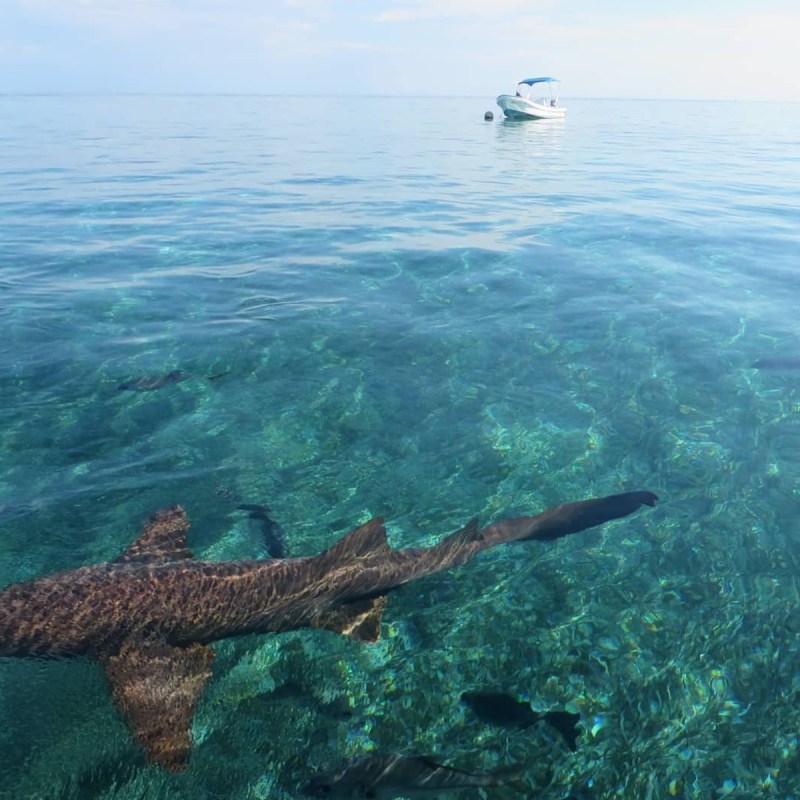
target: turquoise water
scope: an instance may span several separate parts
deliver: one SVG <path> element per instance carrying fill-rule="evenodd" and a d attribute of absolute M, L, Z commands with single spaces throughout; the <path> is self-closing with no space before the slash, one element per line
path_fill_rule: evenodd
<path fill-rule="evenodd" d="M 112 558 L 131 542 L 148 512 L 179 501 L 192 518 L 191 546 L 199 558 L 224 559 L 265 555 L 260 530 L 236 505 L 264 503 L 284 528 L 289 555 L 313 554 L 371 515 L 384 515 L 395 547 L 430 543 L 478 514 L 484 522 L 590 496 L 641 488 L 659 493 L 660 507 L 566 540 L 507 547 L 391 595 L 379 645 L 360 645 L 322 631 L 220 642 L 215 672 L 195 718 L 192 768 L 177 777 L 147 766 L 112 704 L 100 668 L 91 662 L 0 662 L 0 796 L 12 798 L 294 798 L 313 771 L 370 751 L 434 754 L 466 770 L 518 763 L 543 798 L 694 798 L 800 797 L 800 525 L 800 369 L 752 369 L 759 357 L 799 357 L 800 105 L 571 100 L 564 124 L 483 122 L 492 99 L 208 97 L 1 97 L 0 105 L 0 585 Z M 492 689 L 531 700 L 536 710 L 567 708 L 581 714 L 583 733 L 573 754 L 543 726 L 517 732 L 481 723 L 459 700 L 461 692 Z M 117 391 L 121 381 L 179 369 L 193 378 L 149 392 Z"/>

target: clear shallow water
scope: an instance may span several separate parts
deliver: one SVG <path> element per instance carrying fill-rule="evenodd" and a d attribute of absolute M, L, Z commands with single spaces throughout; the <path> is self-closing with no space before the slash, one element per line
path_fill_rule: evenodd
<path fill-rule="evenodd" d="M 562 542 L 507 547 L 391 596 L 380 644 L 371 648 L 315 631 L 219 644 L 215 673 L 196 717 L 192 769 L 176 777 L 146 766 L 116 714 L 97 664 L 5 660 L 0 666 L 0 797 L 294 797 L 311 770 L 369 750 L 436 754 L 467 770 L 521 762 L 549 798 L 586 786 L 589 798 L 800 796 L 800 632 L 797 542 L 800 499 L 800 370 L 753 370 L 758 357 L 799 356 L 800 106 L 570 100 L 565 124 L 482 122 L 491 99 L 199 97 L 4 97 L 0 100 L 0 585 L 116 556 L 134 538 L 142 519 L 155 508 L 180 501 L 194 521 L 190 541 L 197 556 L 214 559 L 264 555 L 264 542 L 237 502 L 266 503 L 284 527 L 291 555 L 311 554 L 371 515 L 385 515 L 394 546 L 431 542 L 477 514 L 484 521 L 623 489 L 648 488 L 663 498 L 657 509 Z M 482 724 L 458 701 L 462 691 L 500 689 L 531 699 L 538 710 L 567 707 L 580 713 L 584 732 L 574 755 L 544 728 L 518 733 Z M 196 377 L 152 392 L 117 392 L 123 380 L 177 368 Z"/>

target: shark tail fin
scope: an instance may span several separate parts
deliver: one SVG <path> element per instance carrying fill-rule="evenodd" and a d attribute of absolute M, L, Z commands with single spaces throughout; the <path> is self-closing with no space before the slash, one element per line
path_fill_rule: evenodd
<path fill-rule="evenodd" d="M 658 500 L 657 494 L 647 491 L 635 491 L 565 504 L 548 509 L 535 516 L 503 519 L 481 530 L 481 547 L 487 549 L 507 542 L 532 540 L 543 541 L 553 540 L 627 516 L 637 510 L 643 505 L 655 506 Z"/>
<path fill-rule="evenodd" d="M 531 531 L 523 538 L 545 541 L 559 538 L 627 516 L 637 510 L 643 505 L 655 506 L 659 497 L 650 491 L 634 491 L 565 504 L 547 510 L 531 520 Z"/>

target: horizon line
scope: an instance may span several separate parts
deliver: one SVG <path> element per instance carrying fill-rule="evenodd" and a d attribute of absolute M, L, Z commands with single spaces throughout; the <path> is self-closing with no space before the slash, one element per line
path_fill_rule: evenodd
<path fill-rule="evenodd" d="M 232 91 L 205 92 L 197 91 L 129 91 L 107 90 L 44 91 L 17 91 L 0 89 L 0 97 L 98 97 L 102 96 L 129 97 L 263 97 L 286 98 L 297 97 L 297 93 L 275 93 Z M 389 94 L 376 93 L 324 93 L 303 95 L 304 97 L 325 98 L 375 98 L 398 99 L 486 99 L 484 94 L 428 94 L 406 93 Z M 739 98 L 691 97 L 655 97 L 633 96 L 581 95 L 561 97 L 562 100 L 603 100 L 626 101 L 667 102 L 706 102 L 737 103 L 746 102 Z M 756 99 L 748 98 L 747 103 L 784 103 L 797 104 L 800 100 L 770 99 Z"/>

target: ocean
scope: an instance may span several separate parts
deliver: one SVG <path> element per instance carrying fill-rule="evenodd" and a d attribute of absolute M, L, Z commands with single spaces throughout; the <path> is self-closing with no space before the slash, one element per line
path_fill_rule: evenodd
<path fill-rule="evenodd" d="M 135 539 L 149 513 L 179 502 L 192 520 L 188 540 L 196 558 L 222 560 L 268 556 L 262 524 L 238 506 L 261 505 L 282 529 L 288 556 L 313 555 L 371 516 L 384 516 L 392 547 L 428 546 L 477 516 L 483 524 L 574 500 L 632 490 L 657 492 L 659 506 L 559 541 L 511 544 L 390 594 L 378 644 L 361 644 L 323 630 L 245 637 L 217 643 L 214 672 L 195 714 L 190 769 L 176 775 L 148 765 L 114 706 L 100 665 L 84 660 L 0 659 L 0 798 L 149 798 L 295 799 L 314 772 L 370 752 L 432 755 L 463 770 L 488 771 L 515 764 L 537 798 L 800 798 L 800 253 L 800 104 L 569 99 L 564 122 L 506 122 L 490 98 L 205 96 L 3 96 L 0 105 L 0 586 L 115 558 Z M 576 751 L 545 722 L 521 730 L 481 721 L 459 698 L 475 691 L 505 693 L 541 712 L 562 709 L 581 716 Z M 122 390 L 121 385 L 179 370 L 181 379 L 147 391 Z M 489 797 L 520 797 L 506 787 L 487 791 Z"/>

